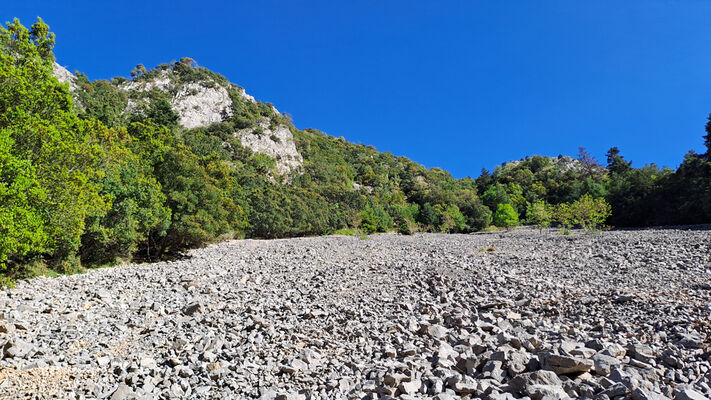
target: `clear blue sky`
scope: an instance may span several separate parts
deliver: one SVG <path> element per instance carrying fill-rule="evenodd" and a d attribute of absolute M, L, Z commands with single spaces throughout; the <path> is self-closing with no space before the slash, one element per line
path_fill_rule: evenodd
<path fill-rule="evenodd" d="M 150 67 L 186 56 L 240 84 L 253 96 L 293 115 L 298 128 L 314 128 L 408 157 L 429 167 L 444 167 L 458 177 L 479 175 L 480 169 L 529 155 L 576 155 L 578 146 L 585 146 L 601 163 L 608 148 L 618 146 L 635 167 L 648 163 L 676 167 L 688 150 L 702 151 L 703 128 L 711 108 L 711 2 L 705 0 L 485 1 L 223 1 L 157 1 L 135 2 L 27 0 L 6 3 L 0 12 L 3 21 L 18 16 L 26 26 L 40 15 L 57 35 L 56 55 L 60 64 L 87 74 L 93 80 L 127 75 L 138 62 Z"/>

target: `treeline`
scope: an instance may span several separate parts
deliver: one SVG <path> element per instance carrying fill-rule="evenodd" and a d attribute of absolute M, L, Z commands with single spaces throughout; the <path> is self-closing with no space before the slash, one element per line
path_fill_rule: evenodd
<path fill-rule="evenodd" d="M 132 73 L 132 80 L 121 78 L 93 81 L 78 73 L 74 95 L 52 75 L 54 36 L 40 19 L 28 30 L 16 20 L 0 30 L 0 273 L 7 281 L 49 271 L 66 272 L 133 259 L 155 260 L 218 240 L 237 237 L 275 238 L 325 234 L 349 230 L 371 233 L 394 230 L 407 234 L 415 232 L 470 232 L 485 229 L 495 222 L 503 227 L 523 222 L 545 224 L 546 210 L 558 210 L 550 219 L 564 225 L 585 225 L 587 220 L 570 211 L 573 205 L 585 206 L 587 198 L 608 214 L 601 198 L 613 206 L 609 224 L 622 226 L 711 222 L 711 163 L 706 155 L 689 154 L 677 172 L 648 166 L 636 170 L 613 148 L 608 154 L 608 164 L 602 167 L 583 151 L 578 159 L 534 157 L 501 166 L 476 178 L 455 179 L 443 169 L 428 169 L 410 160 L 312 130 L 298 130 L 268 103 L 252 102 L 223 77 L 197 65 L 187 58 L 149 70 L 139 65 Z M 193 129 L 182 128 L 171 105 L 171 92 L 191 83 L 225 86 L 232 101 L 232 113 L 219 123 Z M 304 161 L 299 170 L 284 176 L 275 169 L 276 160 L 242 145 L 234 132 L 246 129 L 261 135 L 264 121 L 271 127 L 287 126 Z M 123 84 L 169 78 L 169 90 L 127 91 Z"/>
<path fill-rule="evenodd" d="M 636 168 L 622 156 L 619 149 L 613 146 L 606 154 L 606 166 L 600 164 L 581 148 L 578 158 L 562 157 L 555 158 L 532 156 L 520 161 L 499 166 L 491 173 L 485 170 L 476 180 L 478 190 L 484 203 L 493 209 L 499 204 L 510 204 L 521 220 L 535 222 L 529 215 L 532 204 L 556 205 L 574 202 L 585 195 L 604 200 L 611 206 L 612 213 L 606 221 L 609 225 L 619 227 L 636 227 L 711 223 L 711 145 L 708 138 L 711 133 L 711 115 L 704 138 L 707 152 L 703 154 L 688 153 L 676 171 L 667 168 L 661 169 L 654 164 Z"/>

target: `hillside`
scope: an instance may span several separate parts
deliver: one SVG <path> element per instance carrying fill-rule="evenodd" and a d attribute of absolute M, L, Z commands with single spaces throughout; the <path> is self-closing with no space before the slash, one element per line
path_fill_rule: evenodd
<path fill-rule="evenodd" d="M 69 272 L 136 259 L 151 260 L 174 257 L 187 250 L 229 238 L 278 238 L 338 233 L 413 232 L 469 233 L 495 225 L 508 228 L 523 223 L 583 228 L 594 231 L 607 223 L 617 226 L 641 226 L 711 222 L 711 164 L 708 154 L 689 154 L 677 171 L 649 166 L 634 168 L 613 146 L 604 167 L 582 150 L 577 158 L 533 156 L 505 164 L 474 179 L 455 179 L 445 170 L 425 167 L 412 161 L 312 129 L 299 129 L 272 104 L 260 102 L 235 83 L 187 58 L 148 69 L 139 64 L 128 77 L 91 81 L 80 72 L 72 74 L 57 63 L 52 52 L 55 38 L 41 19 L 28 30 L 16 20 L 0 32 L 0 170 L 2 181 L 0 188 L 0 267 L 5 280 L 58 272 Z"/>

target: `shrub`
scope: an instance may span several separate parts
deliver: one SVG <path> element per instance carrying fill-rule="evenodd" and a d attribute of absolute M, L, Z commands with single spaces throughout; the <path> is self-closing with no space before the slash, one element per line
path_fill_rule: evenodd
<path fill-rule="evenodd" d="M 542 233 L 542 230 L 549 227 L 551 222 L 553 218 L 553 211 L 551 206 L 542 200 L 539 200 L 527 206 L 527 222 L 536 226 Z"/>
<path fill-rule="evenodd" d="M 500 184 L 496 184 L 491 186 L 482 194 L 481 199 L 484 204 L 492 210 L 497 210 L 498 204 L 508 204 L 512 202 L 504 186 Z"/>
<path fill-rule="evenodd" d="M 435 208 L 438 212 L 439 216 L 438 220 L 440 221 L 439 230 L 446 233 L 453 232 L 463 232 L 466 228 L 466 219 L 457 206 L 452 204 L 445 208 L 440 205 L 435 206 Z"/>
<path fill-rule="evenodd" d="M 568 229 L 572 228 L 574 224 L 571 212 L 570 205 L 567 203 L 561 203 L 555 206 L 554 215 L 554 220 L 565 228 Z"/>
<path fill-rule="evenodd" d="M 385 232 L 393 226 L 393 219 L 387 214 L 383 208 L 377 205 L 369 205 L 364 208 L 361 213 L 361 228 L 365 233 L 370 234 L 377 232 Z"/>
<path fill-rule="evenodd" d="M 573 223 L 580 225 L 585 231 L 592 232 L 596 231 L 606 220 L 611 214 L 611 206 L 602 198 L 594 198 L 588 194 L 586 194 L 574 202 L 570 207 L 570 215 Z"/>
<path fill-rule="evenodd" d="M 494 224 L 499 227 L 504 227 L 508 229 L 518 225 L 519 223 L 518 215 L 514 209 L 510 204 L 498 204 L 496 212 L 494 215 Z"/>

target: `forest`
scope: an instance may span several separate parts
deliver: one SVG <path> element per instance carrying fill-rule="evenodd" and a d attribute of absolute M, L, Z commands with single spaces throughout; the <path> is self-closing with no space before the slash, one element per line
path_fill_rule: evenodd
<path fill-rule="evenodd" d="M 174 257 L 189 249 L 232 238 L 278 238 L 339 233 L 416 232 L 465 233 L 529 223 L 544 228 L 555 223 L 567 229 L 577 226 L 592 231 L 603 227 L 638 227 L 711 223 L 711 121 L 705 126 L 705 154 L 689 152 L 676 170 L 649 165 L 634 167 L 615 146 L 610 149 L 602 165 L 581 148 L 576 158 L 532 156 L 484 171 L 476 178 L 456 179 L 440 168 L 429 169 L 410 160 L 310 129 L 299 130 L 269 103 L 247 101 L 236 86 L 188 58 L 149 69 L 139 66 L 127 77 L 93 81 L 76 72 L 77 89 L 73 91 L 53 75 L 55 36 L 40 18 L 29 29 L 16 20 L 0 30 L 0 284 L 41 274 L 71 273 L 132 260 L 145 261 Z M 139 94 L 121 89 L 127 82 L 149 81 L 167 73 L 176 84 L 207 81 L 226 87 L 231 99 L 231 112 L 221 121 L 191 129 L 181 126 L 165 92 L 154 90 Z M 304 162 L 296 173 L 278 174 L 275 159 L 243 145 L 234 132 L 247 129 L 258 135 L 263 129 L 259 122 L 287 127 Z"/>

